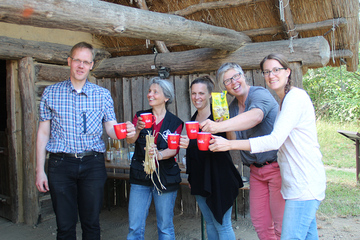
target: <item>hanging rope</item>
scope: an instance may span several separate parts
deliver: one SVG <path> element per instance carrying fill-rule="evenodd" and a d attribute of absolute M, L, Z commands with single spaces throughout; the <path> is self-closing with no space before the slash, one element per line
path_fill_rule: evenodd
<path fill-rule="evenodd" d="M 341 58 L 342 59 L 341 57 L 340 59 L 340 79 L 341 89 L 342 93 L 344 90 L 342 79 L 342 66 L 341 68 L 342 64 Z"/>
<path fill-rule="evenodd" d="M 293 44 L 293 39 L 297 38 L 298 36 L 298 34 L 294 36 L 291 36 L 289 40 L 290 40 L 289 46 L 290 52 L 290 53 L 294 53 Z M 288 33 L 287 31 L 288 36 L 291 31 L 295 31 L 296 30 L 296 26 L 294 29 L 288 31 Z"/>
<path fill-rule="evenodd" d="M 146 48 L 149 48 L 150 42 L 151 44 L 150 40 L 151 39 L 146 39 Z"/>
<path fill-rule="evenodd" d="M 288 1 L 286 5 L 284 7 L 284 3 L 283 0 L 279 0 L 279 8 L 278 6 L 280 13 L 280 20 L 283 22 L 285 22 L 285 18 L 284 9 L 288 6 L 289 2 L 289 0 Z"/>
<path fill-rule="evenodd" d="M 285 22 L 284 9 L 284 7 L 283 0 L 279 0 L 279 4 L 280 16 L 280 20 L 283 22 Z"/>
<path fill-rule="evenodd" d="M 334 64 L 335 62 L 335 28 L 336 28 L 335 24 L 335 20 L 333 18 L 333 25 L 331 31 L 331 44 L 332 60 Z"/>
<path fill-rule="evenodd" d="M 345 90 L 345 84 L 343 83 L 342 74 L 342 64 L 343 62 L 346 66 L 346 63 L 343 58 L 340 58 L 340 76 L 341 90 L 343 93 Z"/>
<path fill-rule="evenodd" d="M 293 37 L 290 37 L 290 41 L 289 45 L 290 53 L 293 53 L 294 52 L 293 45 Z"/>

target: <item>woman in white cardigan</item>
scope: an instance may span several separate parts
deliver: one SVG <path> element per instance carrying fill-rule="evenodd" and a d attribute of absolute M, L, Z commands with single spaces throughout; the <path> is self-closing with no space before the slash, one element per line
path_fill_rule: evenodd
<path fill-rule="evenodd" d="M 278 154 L 278 161 L 280 168 L 282 179 L 281 193 L 286 201 L 282 227 L 282 232 L 281 239 L 318 239 L 316 220 L 316 212 L 321 202 L 325 197 L 326 180 L 324 167 L 321 159 L 322 157 L 317 138 L 316 123 L 314 109 L 310 98 L 304 90 L 291 86 L 291 71 L 289 64 L 284 56 L 280 54 L 270 54 L 261 61 L 260 66 L 268 87 L 275 91 L 280 99 L 279 111 L 276 119 L 273 131 L 270 135 L 254 138 L 247 140 L 227 140 L 223 138 L 215 136 L 209 148 L 212 151 L 241 150 L 247 150 L 256 153 L 279 149 Z"/>

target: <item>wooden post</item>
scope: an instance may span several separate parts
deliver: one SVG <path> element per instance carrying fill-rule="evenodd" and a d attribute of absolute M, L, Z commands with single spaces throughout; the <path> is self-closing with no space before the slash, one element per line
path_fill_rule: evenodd
<path fill-rule="evenodd" d="M 360 133 L 356 132 L 347 131 L 341 130 L 336 131 L 346 137 L 355 142 L 356 157 L 355 162 L 356 160 L 356 178 L 357 184 L 360 184 L 360 160 L 359 156 L 360 152 L 359 151 L 359 147 Z"/>
<path fill-rule="evenodd" d="M 36 145 L 35 146 L 36 141 L 37 115 L 36 104 L 34 94 L 34 65 L 32 57 L 27 57 L 20 60 L 19 67 L 19 85 L 23 115 L 22 128 L 22 146 L 23 166 L 24 172 L 23 176 L 24 210 L 24 219 L 25 223 L 32 225 L 37 223 L 39 211 L 38 196 L 38 191 L 35 185 L 35 179 L 36 157 L 35 153 Z"/>
<path fill-rule="evenodd" d="M 17 130 L 21 129 L 21 109 L 19 109 L 20 103 L 20 98 L 18 88 L 17 69 L 18 71 L 18 61 L 10 60 L 6 64 L 6 71 L 7 73 L 6 82 L 7 115 L 8 113 L 7 122 L 7 128 L 9 156 L 9 170 L 10 172 L 9 177 L 10 181 L 11 201 L 11 211 L 12 215 L 11 219 L 13 223 L 23 222 L 23 209 L 22 176 L 21 178 L 22 168 L 21 161 L 22 157 L 22 153 L 17 149 L 21 149 L 21 132 Z"/>

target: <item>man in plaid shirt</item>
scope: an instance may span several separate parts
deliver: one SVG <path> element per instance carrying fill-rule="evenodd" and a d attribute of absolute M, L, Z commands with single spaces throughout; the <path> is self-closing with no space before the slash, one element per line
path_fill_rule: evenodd
<path fill-rule="evenodd" d="M 104 122 L 106 133 L 112 138 L 117 139 L 114 130 L 113 125 L 117 123 L 111 96 L 108 90 L 91 83 L 86 79 L 93 66 L 94 52 L 93 48 L 89 43 L 81 42 L 72 47 L 68 61 L 70 68 L 70 79 L 47 87 L 44 91 L 40 104 L 40 121 L 37 136 L 37 150 L 36 185 L 40 192 L 50 192 L 57 223 L 57 239 L 76 239 L 76 226 L 79 213 L 82 229 L 82 239 L 100 239 L 100 232 L 99 215 L 102 205 L 104 185 L 107 177 L 104 158 L 105 144 L 102 139 L 103 127 Z M 135 129 L 131 122 L 127 122 L 127 137 L 134 137 Z M 48 162 L 48 179 L 44 169 L 47 150 L 50 154 Z"/>

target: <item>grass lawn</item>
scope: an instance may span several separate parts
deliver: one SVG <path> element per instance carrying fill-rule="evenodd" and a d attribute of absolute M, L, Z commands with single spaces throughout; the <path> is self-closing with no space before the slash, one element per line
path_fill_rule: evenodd
<path fill-rule="evenodd" d="M 355 143 L 337 132 L 337 130 L 342 130 L 360 132 L 360 127 L 358 124 L 350 123 L 334 123 L 323 121 L 318 121 L 317 124 L 318 137 L 321 151 L 323 155 L 323 162 L 326 168 L 327 182 L 326 198 L 322 203 L 317 213 L 319 217 L 333 217 L 360 216 L 360 185 L 356 183 L 356 177 L 355 170 L 356 166 L 355 159 Z"/>

